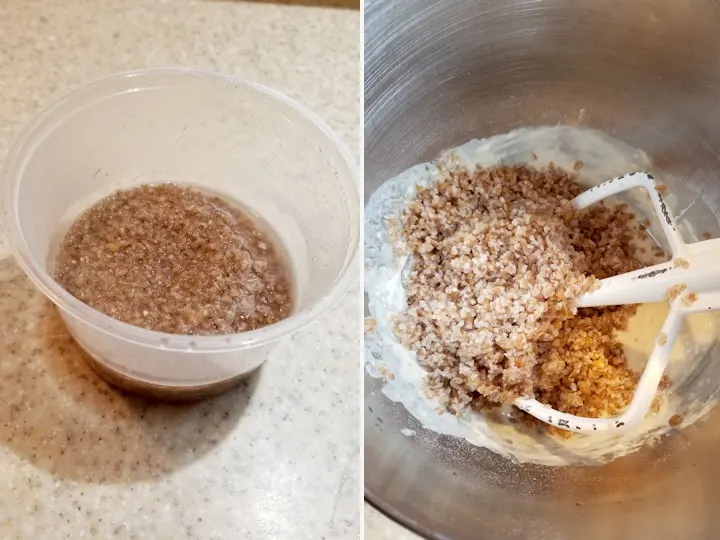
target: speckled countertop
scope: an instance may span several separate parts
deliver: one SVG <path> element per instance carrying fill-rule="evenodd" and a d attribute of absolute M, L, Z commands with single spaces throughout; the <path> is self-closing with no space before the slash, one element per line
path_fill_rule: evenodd
<path fill-rule="evenodd" d="M 210 401 L 184 406 L 161 405 L 116 393 L 85 366 L 52 306 L 38 293 L 10 258 L 0 258 L 0 537 L 4 540 L 113 539 L 351 539 L 359 536 L 358 421 L 358 378 L 359 320 L 357 291 L 350 292 L 338 307 L 303 333 L 283 344 L 244 387 Z M 241 75 L 286 92 L 319 113 L 356 149 L 358 133 L 359 59 L 358 47 L 359 13 L 353 10 L 239 1 L 137 0 L 5 0 L 0 3 L 0 161 L 19 130 L 41 106 L 68 89 L 109 73 L 136 68 L 176 65 L 206 68 Z"/>

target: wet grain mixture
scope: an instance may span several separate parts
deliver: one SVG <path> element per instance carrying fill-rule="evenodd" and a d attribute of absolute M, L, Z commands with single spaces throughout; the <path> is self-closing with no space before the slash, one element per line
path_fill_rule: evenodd
<path fill-rule="evenodd" d="M 171 184 L 161 184 L 120 191 L 100 201 L 79 217 L 64 237 L 57 256 L 55 278 L 69 292 L 88 305 L 119 320 L 148 329 L 177 334 L 204 335 L 225 334 L 253 330 L 276 322 L 290 315 L 293 302 L 289 267 L 281 251 L 249 216 L 216 196 Z"/>
<path fill-rule="evenodd" d="M 597 280 L 643 267 L 636 255 L 636 240 L 645 234 L 625 205 L 597 204 L 581 212 L 573 208 L 570 201 L 584 189 L 577 181 L 577 175 L 552 166 L 540 171 L 527 166 L 501 166 L 471 171 L 456 167 L 444 167 L 434 185 L 419 189 L 404 214 L 397 245 L 414 261 L 405 286 L 408 308 L 397 321 L 396 330 L 404 346 L 416 352 L 420 364 L 428 373 L 428 390 L 455 414 L 470 408 L 479 409 L 511 403 L 518 397 L 533 397 L 559 410 L 581 416 L 598 417 L 615 415 L 631 401 L 638 376 L 626 366 L 624 352 L 615 335 L 636 311 L 634 306 L 574 309 L 574 298 L 592 288 Z"/>

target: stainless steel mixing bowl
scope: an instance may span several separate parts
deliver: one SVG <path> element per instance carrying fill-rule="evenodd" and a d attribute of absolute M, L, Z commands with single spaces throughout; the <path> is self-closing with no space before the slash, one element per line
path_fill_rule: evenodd
<path fill-rule="evenodd" d="M 720 6 L 717 1 L 685 0 L 366 0 L 365 189 L 367 198 L 380 183 L 412 165 L 434 158 L 440 150 L 471 140 L 527 125 L 576 124 L 597 128 L 648 152 L 664 175 L 687 182 L 720 215 Z M 425 431 L 403 408 L 383 397 L 379 380 L 365 378 L 365 483 L 367 499 L 382 511 L 425 536 L 440 539 L 597 540 L 644 539 L 720 539 L 720 414 L 717 409 L 705 420 L 636 453 L 603 466 L 554 468 L 516 464 L 459 440 Z M 708 357 L 696 360 L 698 367 L 683 392 L 688 400 L 716 395 L 720 383 L 720 352 L 716 346 Z M 418 432 L 409 438 L 399 431 L 406 426 Z"/>

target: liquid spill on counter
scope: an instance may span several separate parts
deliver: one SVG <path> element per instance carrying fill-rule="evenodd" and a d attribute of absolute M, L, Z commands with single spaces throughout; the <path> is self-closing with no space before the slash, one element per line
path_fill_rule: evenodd
<path fill-rule="evenodd" d="M 680 392 L 692 381 L 695 367 L 715 343 L 720 335 L 720 312 L 702 313 L 687 317 L 685 327 L 673 350 L 667 372 L 672 382 L 659 411 L 648 416 L 639 426 L 626 432 L 576 436 L 563 440 L 510 421 L 506 410 L 499 409 L 489 415 L 471 412 L 461 416 L 439 411 L 439 405 L 427 397 L 423 389 L 425 372 L 417 363 L 415 354 L 401 346 L 394 335 L 392 317 L 406 308 L 402 277 L 408 265 L 407 257 L 397 257 L 388 238 L 389 221 L 397 223 L 406 205 L 416 192 L 416 186 L 428 186 L 437 174 L 435 163 L 425 163 L 411 168 L 381 185 L 372 195 L 365 208 L 365 290 L 374 328 L 365 335 L 365 366 L 370 375 L 387 379 L 382 391 L 390 400 L 400 403 L 427 429 L 443 434 L 463 438 L 475 445 L 487 448 L 516 461 L 550 465 L 563 465 L 601 463 L 632 452 L 671 430 L 688 426 L 704 416 L 716 404 L 713 396 L 689 405 Z M 583 164 L 579 180 L 590 186 L 630 171 L 654 171 L 647 154 L 597 131 L 564 126 L 523 129 L 481 140 L 474 140 L 452 150 L 454 160 L 471 170 L 477 165 L 485 167 L 501 164 L 528 163 L 541 169 L 551 162 L 569 171 L 579 159 Z M 619 338 L 624 345 L 629 366 L 640 371 L 651 350 L 668 310 L 667 304 L 643 304 Z M 671 188 L 668 203 L 678 218 L 678 224 L 687 241 L 696 241 L 703 232 L 718 233 L 718 222 L 711 210 L 688 187 L 657 176 Z M 631 204 L 639 218 L 651 218 L 649 233 L 663 247 L 664 238 L 647 196 L 638 190 L 629 192 L 621 198 Z M 670 418 L 679 413 L 683 414 L 680 426 L 670 427 Z M 415 433 L 404 427 L 402 433 L 411 436 Z"/>

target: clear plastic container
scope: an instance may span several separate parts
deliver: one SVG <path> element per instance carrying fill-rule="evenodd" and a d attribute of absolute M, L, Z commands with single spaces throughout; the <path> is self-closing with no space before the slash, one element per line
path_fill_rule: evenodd
<path fill-rule="evenodd" d="M 60 99 L 28 126 L 9 155 L 4 176 L 3 220 L 12 250 L 30 279 L 56 304 L 71 333 L 92 358 L 96 368 L 116 383 L 130 382 L 147 388 L 186 390 L 222 388 L 261 365 L 276 342 L 303 328 L 331 307 L 359 276 L 358 254 L 360 230 L 358 185 L 355 162 L 341 142 L 318 117 L 280 93 L 248 81 L 216 74 L 182 69 L 160 69 L 121 74 L 92 83 Z M 188 183 L 237 201 L 267 222 L 287 250 L 295 275 L 296 309 L 288 319 L 258 330 L 225 336 L 183 336 L 150 331 L 120 322 L 87 306 L 60 287 L 50 275 L 58 243 L 73 220 L 94 202 L 118 189 L 163 181 Z"/>

